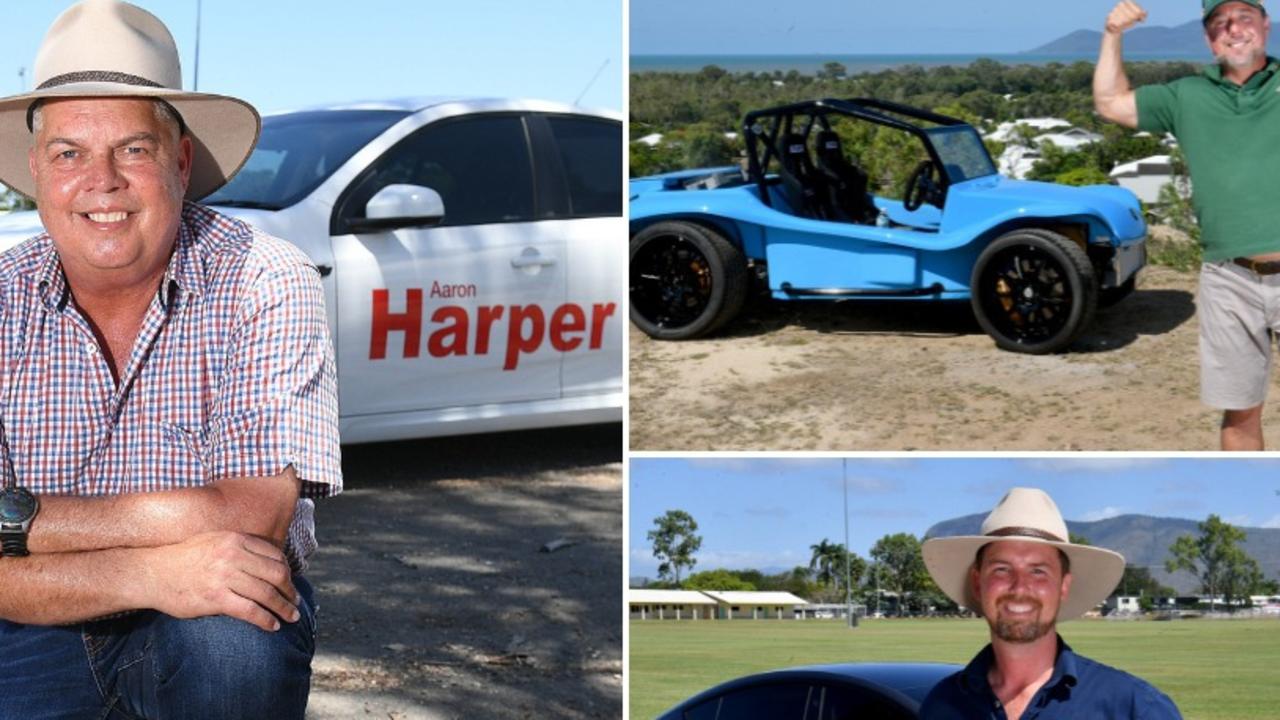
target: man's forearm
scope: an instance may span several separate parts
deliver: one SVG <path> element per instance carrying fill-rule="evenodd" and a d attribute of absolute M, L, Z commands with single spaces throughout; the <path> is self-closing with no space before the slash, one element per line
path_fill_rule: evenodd
<path fill-rule="evenodd" d="M 32 525 L 28 545 L 32 554 L 85 551 L 112 548 L 144 548 L 175 544 L 200 533 L 219 530 L 240 532 L 261 537 L 282 547 L 298 496 L 298 482 L 290 467 L 274 477 L 223 480 L 206 486 L 165 491 L 94 497 L 42 496 L 40 511 Z"/>
<path fill-rule="evenodd" d="M 290 568 L 283 552 L 266 540 L 242 533 L 218 531 L 198 534 L 179 543 L 153 548 L 120 548 L 83 552 L 40 553 L 22 557 L 0 557 L 0 617 L 14 622 L 43 625 L 77 622 L 126 610 L 153 609 L 181 619 L 221 614 L 239 618 L 269 631 L 280 628 L 280 623 L 298 620 L 296 588 L 292 585 Z"/>
<path fill-rule="evenodd" d="M 17 558 L 0 558 L 0 617 L 14 622 L 44 625 L 69 623 L 147 606 L 142 596 L 145 583 L 138 576 L 138 569 L 147 567 L 147 549 L 110 549 L 92 552 L 33 555 Z"/>
<path fill-rule="evenodd" d="M 1124 31 L 1145 20 L 1147 13 L 1133 0 L 1121 0 L 1109 14 L 1105 23 L 1098 59 L 1093 77 L 1093 90 L 1095 109 L 1103 118 L 1130 128 L 1136 127 L 1138 122 L 1136 99 L 1123 68 L 1122 47 L 1122 35 Z"/>

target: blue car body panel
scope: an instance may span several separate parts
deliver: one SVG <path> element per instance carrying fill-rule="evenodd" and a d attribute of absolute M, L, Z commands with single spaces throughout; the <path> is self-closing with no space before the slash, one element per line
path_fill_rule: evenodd
<path fill-rule="evenodd" d="M 771 202 L 763 203 L 758 184 L 741 183 L 710 189 L 686 189 L 686 185 L 708 177 L 733 175 L 736 166 L 682 171 L 631 180 L 629 189 L 631 233 L 657 221 L 683 219 L 711 225 L 740 246 L 748 260 L 767 263 L 770 293 L 779 300 L 818 296 L 797 289 L 852 288 L 870 292 L 859 297 L 876 297 L 874 291 L 884 289 L 888 298 L 913 289 L 934 288 L 916 299 L 969 299 L 972 268 L 986 245 L 1005 232 L 1018 227 L 1072 226 L 1091 248 L 1108 248 L 1126 260 L 1098 279 L 1102 288 L 1123 284 L 1145 262 L 1144 247 L 1146 227 L 1137 198 L 1127 190 L 1112 186 L 1071 187 L 1040 182 L 1021 181 L 990 175 L 950 185 L 943 210 L 927 204 L 910 213 L 897 201 L 875 197 L 875 203 L 894 224 L 884 227 L 802 217 L 791 213 L 776 184 L 765 185 Z"/>
<path fill-rule="evenodd" d="M 749 675 L 725 682 L 697 694 L 658 716 L 657 720 L 682 720 L 685 712 L 715 698 L 737 690 L 787 683 L 844 684 L 881 697 L 914 716 L 927 694 L 938 682 L 962 669 L 962 665 L 941 663 L 837 663 L 831 664 L 793 667 Z"/>

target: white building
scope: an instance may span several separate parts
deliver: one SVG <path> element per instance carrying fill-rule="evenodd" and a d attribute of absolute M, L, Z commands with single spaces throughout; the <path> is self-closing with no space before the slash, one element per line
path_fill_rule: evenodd
<path fill-rule="evenodd" d="M 1035 138 L 1035 142 L 1042 146 L 1046 143 L 1051 143 L 1062 149 L 1071 151 L 1076 150 L 1086 145 L 1101 141 L 1104 136 L 1078 128 L 1071 127 L 1060 132 L 1043 134 Z"/>
<path fill-rule="evenodd" d="M 1024 118 L 1013 121 L 1000 123 L 994 131 L 985 136 L 985 139 L 995 140 L 1001 142 L 1006 143 L 1016 139 L 1015 129 L 1021 125 L 1040 133 L 1046 132 L 1058 128 L 1072 128 L 1071 123 L 1065 120 L 1057 118 Z"/>
<path fill-rule="evenodd" d="M 660 133 L 653 133 L 637 139 L 633 142 L 641 143 L 651 147 L 657 146 L 661 141 L 664 136 Z"/>
<path fill-rule="evenodd" d="M 1154 155 L 1125 163 L 1116 165 L 1110 173 L 1110 177 L 1119 185 L 1133 192 L 1143 203 L 1152 204 L 1157 203 L 1160 191 L 1163 186 L 1172 182 L 1174 178 L 1171 157 L 1167 155 Z M 1186 197 L 1190 195 L 1189 180 L 1187 182 Z"/>
<path fill-rule="evenodd" d="M 703 591 L 709 597 L 717 603 L 716 616 L 723 619 L 779 619 L 796 617 L 795 609 L 800 606 L 807 605 L 807 601 L 787 592 L 741 591 Z"/>
<path fill-rule="evenodd" d="M 650 620 L 692 620 L 713 619 L 717 601 L 698 591 L 672 590 L 628 589 L 627 596 L 631 619 Z"/>
<path fill-rule="evenodd" d="M 1104 604 L 1104 615 L 1110 615 L 1114 613 L 1127 614 L 1141 613 L 1140 596 L 1130 596 L 1118 595 L 1107 598 Z"/>

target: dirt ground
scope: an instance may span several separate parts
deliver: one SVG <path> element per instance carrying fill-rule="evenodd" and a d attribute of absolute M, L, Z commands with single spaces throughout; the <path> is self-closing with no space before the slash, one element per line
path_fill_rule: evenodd
<path fill-rule="evenodd" d="M 321 546 L 307 575 L 316 588 L 319 607 L 317 652 L 313 665 L 313 688 L 307 716 L 310 720 L 454 718 L 618 718 L 622 707 L 621 539 L 621 426 L 614 425 L 344 447 L 345 493 L 317 503 L 316 521 Z M 559 549 L 544 553 L 543 546 L 561 540 Z"/>
<path fill-rule="evenodd" d="M 980 329 L 966 303 L 949 305 L 906 303 L 754 303 L 717 337 L 691 342 L 656 342 L 632 327 L 630 335 L 630 425 L 632 450 L 1216 450 L 1220 414 L 1199 403 L 1197 328 L 1194 303 L 1197 275 L 1154 266 L 1142 270 L 1137 292 L 1115 306 L 1100 310 L 1094 322 L 1064 355 L 1030 356 L 1001 351 Z M 1264 415 L 1268 448 L 1280 444 L 1280 394 L 1273 390 Z"/>

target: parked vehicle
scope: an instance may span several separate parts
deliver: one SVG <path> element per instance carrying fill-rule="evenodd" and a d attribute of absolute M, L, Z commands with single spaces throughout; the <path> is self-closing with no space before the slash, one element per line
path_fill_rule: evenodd
<path fill-rule="evenodd" d="M 851 663 L 797 667 L 750 675 L 721 684 L 694 696 L 659 716 L 656 720 L 848 720 L 856 718 L 874 718 L 878 720 L 906 720 L 918 718 L 920 704 L 938 682 L 961 669 L 961 665 L 917 663 Z"/>
<path fill-rule="evenodd" d="M 968 301 L 981 327 L 1006 351 L 1046 354 L 1064 349 L 1088 327 L 1098 306 L 1117 302 L 1134 289 L 1136 272 L 1145 264 L 1146 227 L 1135 195 L 1116 186 L 1073 187 L 1001 177 L 975 129 L 961 120 L 894 103 L 870 99 L 824 99 L 751 112 L 745 117 L 746 167 L 696 169 L 634 179 L 630 183 L 630 275 L 631 321 L 650 336 L 662 339 L 693 339 L 721 329 L 739 313 L 752 283 L 760 284 L 774 300 L 859 300 Z M 901 201 L 870 194 L 871 178 L 845 148 L 849 136 L 865 137 L 868 124 L 878 132 L 903 133 L 903 152 L 916 151 L 921 158 L 904 186 Z"/>
<path fill-rule="evenodd" d="M 342 439 L 348 443 L 622 420 L 622 284 L 621 115 L 538 101 L 431 98 L 325 107 L 267 115 L 257 148 L 232 182 L 202 201 L 300 246 L 321 272 L 337 356 Z M 0 250 L 43 230 L 35 212 L 0 217 Z"/>

